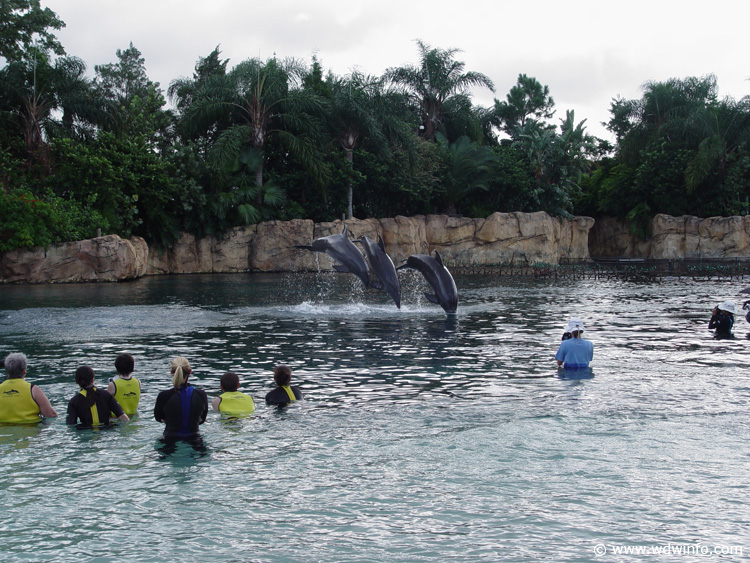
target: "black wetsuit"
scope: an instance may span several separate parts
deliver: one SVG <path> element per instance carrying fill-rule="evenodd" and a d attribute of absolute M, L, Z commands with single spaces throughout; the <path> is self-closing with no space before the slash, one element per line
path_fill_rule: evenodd
<path fill-rule="evenodd" d="M 716 334 L 730 334 L 732 329 L 734 320 L 732 315 L 728 314 L 726 315 L 719 313 L 711 317 L 708 328 L 711 329 L 715 329 Z"/>
<path fill-rule="evenodd" d="M 265 398 L 266 403 L 270 405 L 285 405 L 290 403 L 290 398 L 286 391 L 282 387 L 278 387 L 267 394 Z M 302 399 L 302 394 L 299 388 L 295 386 L 290 386 L 290 387 L 297 401 Z"/>
<path fill-rule="evenodd" d="M 196 388 L 191 385 L 185 385 L 179 389 L 173 388 L 159 392 L 154 409 L 154 416 L 157 421 L 166 423 L 164 437 L 185 438 L 196 436 L 199 432 L 199 425 L 205 422 L 208 412 L 208 399 L 204 390 Z M 189 403 L 183 408 L 182 398 L 190 395 Z"/>
<path fill-rule="evenodd" d="M 88 400 L 88 398 L 80 393 L 78 393 L 69 401 L 67 412 L 66 423 L 70 425 L 75 425 L 80 420 L 80 427 L 91 427 L 93 424 L 93 418 Z M 108 426 L 110 423 L 110 411 L 118 417 L 125 413 L 122 408 L 113 396 L 105 390 L 98 389 L 97 392 L 95 402 L 100 425 Z M 90 387 L 87 392 L 91 392 Z"/>

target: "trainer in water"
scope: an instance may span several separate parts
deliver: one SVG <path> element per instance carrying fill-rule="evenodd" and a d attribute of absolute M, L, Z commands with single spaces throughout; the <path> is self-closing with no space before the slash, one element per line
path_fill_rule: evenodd
<path fill-rule="evenodd" d="M 735 306 L 733 302 L 729 301 L 725 301 L 714 308 L 707 328 L 715 330 L 715 335 L 730 335 L 734 324 L 734 314 Z"/>
<path fill-rule="evenodd" d="M 39 422 L 42 417 L 56 417 L 57 413 L 42 390 L 38 386 L 31 384 L 24 379 L 27 372 L 27 357 L 21 353 L 12 353 L 5 358 L 3 363 L 8 378 L 0 384 L 0 423 L 20 423 Z"/>
<path fill-rule="evenodd" d="M 378 281 L 372 281 L 370 286 L 384 291 L 391 297 L 398 308 L 400 308 L 401 298 L 401 288 L 397 272 L 393 262 L 386 252 L 384 243 L 382 237 L 379 236 L 377 244 L 366 236 L 362 236 L 359 240 L 363 247 L 371 268 Z"/>
<path fill-rule="evenodd" d="M 571 337 L 562 341 L 555 356 L 558 366 L 567 369 L 580 369 L 588 367 L 593 358 L 593 343 L 582 338 L 582 334 L 584 330 L 582 321 L 578 319 L 571 319 L 565 329 L 564 333 L 570 333 Z"/>
<path fill-rule="evenodd" d="M 187 359 L 183 357 L 177 357 L 172 361 L 170 373 L 172 377 L 172 388 L 159 392 L 154 409 L 154 419 L 165 424 L 164 439 L 190 439 L 199 437 L 199 425 L 205 422 L 208 411 L 208 400 L 205 391 L 194 387 L 187 382 L 192 372 L 190 365 Z"/>
<path fill-rule="evenodd" d="M 442 259 L 438 251 L 435 251 L 435 258 L 424 254 L 417 254 L 409 256 L 406 263 L 397 269 L 410 268 L 419 271 L 433 290 L 434 294 L 424 293 L 425 297 L 433 303 L 438 304 L 448 313 L 452 314 L 456 312 L 458 303 L 458 291 L 454 280 L 451 274 L 443 264 Z"/>
<path fill-rule="evenodd" d="M 366 288 L 370 288 L 370 274 L 368 266 L 363 255 L 348 237 L 348 232 L 347 227 L 345 224 L 342 233 L 328 236 L 317 239 L 310 245 L 298 245 L 295 247 L 316 252 L 320 252 L 327 255 L 337 262 L 334 266 L 335 270 L 342 273 L 351 273 L 357 276 L 362 282 Z"/>

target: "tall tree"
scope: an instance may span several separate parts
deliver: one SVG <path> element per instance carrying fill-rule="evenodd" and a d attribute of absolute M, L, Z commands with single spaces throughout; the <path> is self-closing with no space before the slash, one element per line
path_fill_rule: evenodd
<path fill-rule="evenodd" d="M 519 129 L 527 129 L 528 124 L 533 123 L 539 127 L 543 127 L 544 122 L 552 118 L 554 114 L 554 101 L 549 92 L 549 87 L 542 84 L 537 80 L 524 74 L 519 74 L 516 85 L 512 87 L 506 96 L 506 100 L 502 102 L 496 99 L 494 103 L 494 115 L 497 126 L 511 137 L 515 137 L 515 132 Z"/>
<path fill-rule="evenodd" d="M 269 136 L 273 136 L 305 164 L 310 174 L 321 176 L 324 172 L 320 165 L 316 138 L 320 130 L 317 117 L 322 104 L 320 98 L 298 87 L 304 72 L 304 66 L 292 59 L 280 60 L 273 58 L 264 62 L 258 59 L 250 59 L 238 64 L 227 75 L 216 74 L 199 86 L 195 94 L 195 100 L 185 109 L 184 122 L 194 130 L 204 130 L 208 127 L 226 122 L 231 124 L 220 133 L 211 150 L 211 158 L 217 167 L 225 168 L 235 162 L 243 147 L 248 146 L 258 153 L 260 160 L 255 172 L 256 202 L 262 204 L 264 196 L 264 154 Z"/>
<path fill-rule="evenodd" d="M 402 87 L 410 95 L 415 106 L 419 110 L 422 128 L 421 133 L 427 140 L 434 140 L 443 123 L 446 103 L 453 97 L 458 95 L 469 96 L 469 88 L 473 86 L 484 86 L 494 91 L 493 83 L 486 75 L 474 71 L 464 72 L 466 63 L 455 60 L 455 55 L 460 51 L 454 48 L 445 50 L 431 47 L 418 39 L 417 43 L 420 54 L 420 66 L 410 65 L 386 70 L 384 77 L 393 83 Z"/>
<path fill-rule="evenodd" d="M 96 76 L 94 82 L 100 96 L 105 103 L 111 119 L 105 128 L 119 136 L 141 135 L 146 143 L 153 147 L 164 145 L 169 135 L 169 130 L 172 120 L 171 113 L 163 109 L 166 103 L 158 82 L 152 82 L 148 77 L 144 59 L 141 53 L 131 42 L 126 50 L 116 50 L 118 62 L 95 66 Z"/>
<path fill-rule="evenodd" d="M 94 122 L 97 111 L 90 83 L 85 77 L 85 65 L 82 60 L 74 57 L 60 57 L 51 65 L 46 52 L 34 46 L 26 58 L 10 63 L 0 71 L 0 119 L 17 131 L 24 138 L 27 163 L 46 160 L 45 149 L 52 130 L 64 128 L 70 134 L 76 121 Z"/>
<path fill-rule="evenodd" d="M 8 62 L 17 61 L 35 45 L 45 52 L 51 52 L 57 55 L 64 55 L 65 51 L 52 31 L 64 28 L 65 24 L 50 8 L 41 8 L 39 0 L 1 0 L 0 5 L 0 58 L 4 58 Z"/>
<path fill-rule="evenodd" d="M 386 140 L 381 125 L 381 119 L 377 112 L 376 101 L 381 89 L 381 82 L 354 70 L 348 77 L 333 79 L 330 84 L 331 95 L 328 112 L 330 126 L 343 151 L 350 170 L 347 188 L 348 198 L 347 217 L 353 218 L 353 183 L 351 173 L 354 169 L 354 152 L 363 136 L 369 137 L 370 144 L 384 154 L 387 150 Z"/>

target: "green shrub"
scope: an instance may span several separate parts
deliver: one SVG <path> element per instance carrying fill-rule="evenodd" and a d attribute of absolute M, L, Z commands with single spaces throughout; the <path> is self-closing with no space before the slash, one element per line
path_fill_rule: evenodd
<path fill-rule="evenodd" d="M 108 224 L 101 214 L 91 208 L 93 202 L 89 201 L 83 204 L 70 200 L 65 200 L 49 192 L 42 198 L 38 197 L 29 190 L 16 188 L 0 195 L 0 251 L 4 252 L 24 247 L 47 246 L 53 243 L 86 239 L 96 235 L 97 229 L 108 230 Z"/>

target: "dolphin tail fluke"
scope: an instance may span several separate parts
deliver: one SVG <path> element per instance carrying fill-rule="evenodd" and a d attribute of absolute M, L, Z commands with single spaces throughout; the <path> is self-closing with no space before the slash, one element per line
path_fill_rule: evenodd
<path fill-rule="evenodd" d="M 341 273 L 350 273 L 350 271 L 346 266 L 339 264 L 335 264 L 334 266 L 333 264 L 333 269 Z"/>
<path fill-rule="evenodd" d="M 440 304 L 438 299 L 436 295 L 432 294 L 424 293 L 425 297 L 431 302 L 435 304 Z"/>

